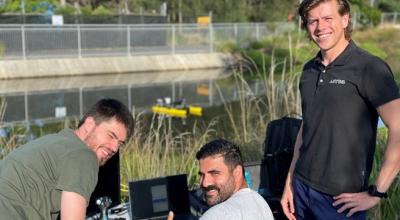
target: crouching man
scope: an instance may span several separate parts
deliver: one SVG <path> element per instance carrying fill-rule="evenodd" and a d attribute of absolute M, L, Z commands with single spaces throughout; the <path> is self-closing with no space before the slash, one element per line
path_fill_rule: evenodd
<path fill-rule="evenodd" d="M 219 220 L 223 219 L 242 220 L 274 220 L 273 215 L 266 201 L 256 192 L 247 187 L 244 175 L 244 168 L 241 153 L 238 147 L 232 143 L 222 139 L 217 139 L 206 144 L 197 152 L 196 157 L 199 162 L 200 168 L 200 185 L 203 191 L 204 197 L 208 205 L 213 206 L 208 210 L 204 214 L 199 220 Z"/>

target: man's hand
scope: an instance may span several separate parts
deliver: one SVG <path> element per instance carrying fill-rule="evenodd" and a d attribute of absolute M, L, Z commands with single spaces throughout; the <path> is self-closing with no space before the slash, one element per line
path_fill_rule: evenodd
<path fill-rule="evenodd" d="M 335 207 L 342 204 L 342 205 L 343 206 L 338 209 L 339 214 L 346 210 L 349 210 L 348 214 L 345 216 L 349 217 L 353 215 L 354 213 L 367 210 L 373 207 L 377 204 L 379 203 L 380 199 L 379 197 L 375 197 L 371 196 L 366 192 L 362 192 L 358 193 L 343 193 L 337 196 L 333 197 L 335 201 L 333 204 Z"/>
<path fill-rule="evenodd" d="M 295 212 L 293 197 L 293 192 L 292 187 L 290 183 L 286 183 L 285 186 L 281 199 L 281 205 L 284 213 L 289 220 L 296 220 L 296 218 L 294 214 Z"/>
<path fill-rule="evenodd" d="M 173 220 L 174 216 L 174 213 L 171 211 L 169 211 L 168 215 L 167 220 Z"/>

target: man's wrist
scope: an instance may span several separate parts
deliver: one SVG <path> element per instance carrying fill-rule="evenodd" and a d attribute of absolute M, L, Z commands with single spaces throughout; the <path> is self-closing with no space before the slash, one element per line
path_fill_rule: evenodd
<path fill-rule="evenodd" d="M 374 185 L 370 185 L 368 188 L 368 193 L 370 196 L 382 198 L 387 198 L 387 193 L 385 192 L 380 192 L 378 191 L 376 186 Z"/>

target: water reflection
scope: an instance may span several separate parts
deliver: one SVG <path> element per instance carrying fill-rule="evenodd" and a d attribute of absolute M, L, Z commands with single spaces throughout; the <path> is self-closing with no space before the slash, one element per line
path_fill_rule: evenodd
<path fill-rule="evenodd" d="M 135 111 L 150 110 L 151 106 L 155 104 L 158 98 L 170 97 L 172 101 L 183 99 L 189 104 L 193 104 L 200 105 L 204 107 L 217 105 L 224 101 L 229 101 L 234 100 L 238 92 L 234 84 L 229 77 L 231 74 L 219 69 L 214 70 L 201 70 L 182 72 L 183 71 L 156 73 L 140 73 L 111 75 L 83 76 L 50 78 L 3 80 L 0 85 L 0 95 L 4 97 L 7 104 L 4 112 L 3 121 L 8 123 L 21 122 L 31 122 L 40 123 L 51 120 L 62 120 L 66 117 L 81 117 L 84 112 L 98 100 L 105 97 L 118 99 Z M 258 82 L 254 82 L 251 86 L 254 93 L 259 94 L 263 92 L 262 86 Z"/>

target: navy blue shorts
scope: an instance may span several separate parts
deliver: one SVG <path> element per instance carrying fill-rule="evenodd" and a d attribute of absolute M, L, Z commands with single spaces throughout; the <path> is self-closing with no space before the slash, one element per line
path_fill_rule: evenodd
<path fill-rule="evenodd" d="M 300 180 L 294 177 L 293 180 L 294 202 L 295 206 L 295 212 L 297 220 L 311 220 L 315 219 L 322 220 L 366 220 L 367 215 L 366 211 L 358 212 L 354 213 L 351 217 L 346 217 L 347 211 L 338 214 L 337 210 L 341 207 L 335 207 L 332 205 L 334 201 L 333 196 L 317 191 L 308 186 Z"/>

